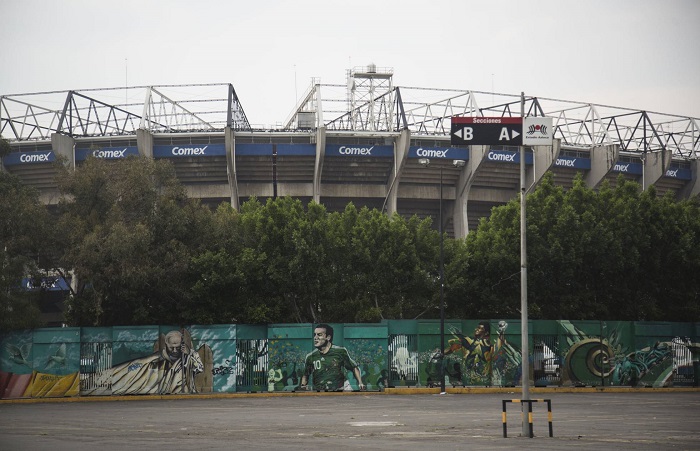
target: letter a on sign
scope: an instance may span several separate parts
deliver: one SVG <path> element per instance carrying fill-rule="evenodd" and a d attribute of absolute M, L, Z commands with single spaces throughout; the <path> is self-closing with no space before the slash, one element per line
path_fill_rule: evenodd
<path fill-rule="evenodd" d="M 511 130 L 513 136 L 509 136 L 509 128 L 505 127 L 502 127 L 501 132 L 499 137 L 499 141 L 504 141 L 502 140 L 509 141 L 515 138 L 521 134 L 516 131 L 517 130 Z"/>

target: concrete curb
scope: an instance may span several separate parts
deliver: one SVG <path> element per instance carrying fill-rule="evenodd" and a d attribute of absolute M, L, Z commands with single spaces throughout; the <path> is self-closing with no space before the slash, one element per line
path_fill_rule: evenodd
<path fill-rule="evenodd" d="M 529 393 L 623 393 L 686 392 L 700 392 L 700 387 L 683 387 L 673 388 L 665 387 L 661 388 L 645 387 L 641 388 L 625 387 L 530 387 Z M 491 394 L 500 393 L 504 394 L 521 393 L 522 391 L 521 387 L 450 387 L 445 389 L 447 394 Z M 389 388 L 384 391 L 385 394 L 409 395 L 407 394 L 440 394 L 440 388 Z"/>
<path fill-rule="evenodd" d="M 399 388 L 388 388 L 382 391 L 326 392 L 307 391 L 303 392 L 220 393 L 197 394 L 145 395 L 103 396 L 85 396 L 50 398 L 26 398 L 0 399 L 0 405 L 7 404 L 61 403 L 84 402 L 115 402 L 160 400 L 203 399 L 266 398 L 283 397 L 353 396 L 398 395 L 440 395 L 440 388 L 401 387 Z M 530 393 L 540 394 L 555 393 L 668 393 L 691 392 L 700 393 L 700 387 L 657 388 L 649 387 L 640 388 L 624 387 L 530 387 Z M 471 387 L 453 388 L 446 388 L 446 394 L 451 395 L 480 394 L 521 394 L 521 387 Z"/>

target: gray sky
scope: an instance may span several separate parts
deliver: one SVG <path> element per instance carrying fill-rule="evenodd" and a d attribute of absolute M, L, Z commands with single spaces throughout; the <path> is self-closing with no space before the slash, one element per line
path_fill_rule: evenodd
<path fill-rule="evenodd" d="M 200 83 L 233 83 L 251 124 L 273 124 L 283 122 L 299 97 L 308 87 L 312 77 L 319 77 L 322 83 L 345 83 L 346 69 L 371 63 L 394 69 L 394 85 L 433 88 L 453 88 L 535 96 L 587 102 L 689 116 L 700 117 L 700 0 L 491 0 L 371 1 L 295 0 L 162 1 L 150 0 L 0 0 L 0 95 L 31 92 L 125 86 Z"/>

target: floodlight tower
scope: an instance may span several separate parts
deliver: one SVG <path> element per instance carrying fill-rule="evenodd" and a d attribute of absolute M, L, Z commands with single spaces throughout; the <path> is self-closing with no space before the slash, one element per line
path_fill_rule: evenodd
<path fill-rule="evenodd" d="M 393 96 L 393 68 L 378 68 L 372 63 L 365 67 L 357 67 L 347 70 L 348 107 L 351 117 L 352 130 L 371 131 L 387 131 L 391 130 L 394 109 Z"/>

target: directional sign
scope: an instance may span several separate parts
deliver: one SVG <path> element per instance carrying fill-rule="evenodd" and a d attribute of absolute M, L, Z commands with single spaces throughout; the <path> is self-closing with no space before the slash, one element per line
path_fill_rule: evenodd
<path fill-rule="evenodd" d="M 451 124 L 451 145 L 503 145 L 518 146 L 522 145 L 523 121 L 521 117 L 452 117 Z"/>

